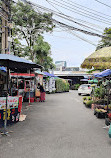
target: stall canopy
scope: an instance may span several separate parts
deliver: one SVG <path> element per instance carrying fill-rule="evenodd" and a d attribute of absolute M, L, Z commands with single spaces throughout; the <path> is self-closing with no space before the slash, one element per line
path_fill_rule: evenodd
<path fill-rule="evenodd" d="M 41 70 L 42 66 L 27 60 L 13 55 L 5 54 L 0 54 L 0 65 L 2 65 L 9 68 L 9 69 L 13 70 L 17 68 L 18 69 L 26 69 L 24 68 L 28 69 L 35 68 L 40 68 Z"/>
<path fill-rule="evenodd" d="M 44 75 L 44 73 L 38 70 L 36 70 L 35 73 L 38 74 Z"/>
<path fill-rule="evenodd" d="M 57 77 L 53 74 L 51 74 L 47 72 L 44 72 L 44 75 L 51 77 Z"/>
<path fill-rule="evenodd" d="M 105 77 L 111 75 L 111 69 L 106 69 L 108 70 L 105 70 L 99 73 L 94 74 L 94 76 L 100 78 Z"/>

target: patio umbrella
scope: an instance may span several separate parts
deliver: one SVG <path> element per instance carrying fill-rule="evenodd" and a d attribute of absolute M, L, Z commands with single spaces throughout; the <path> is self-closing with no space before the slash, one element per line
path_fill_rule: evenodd
<path fill-rule="evenodd" d="M 4 128 L 5 132 L 4 130 L 4 134 L 6 134 L 5 130 L 6 132 L 7 122 L 7 113 L 8 97 L 8 89 L 9 79 L 8 81 L 9 75 L 9 69 L 17 71 L 18 69 L 20 70 L 21 68 L 21 70 L 25 69 L 28 70 L 28 69 L 30 70 L 32 68 L 40 68 L 40 69 L 43 67 L 37 64 L 27 60 L 13 55 L 5 54 L 0 54 L 0 65 L 5 66 L 3 67 L 7 67 L 7 82 L 6 80 L 7 86 L 6 101 L 6 111 L 5 115 Z"/>
<path fill-rule="evenodd" d="M 111 68 L 111 47 L 105 47 L 101 49 L 96 51 L 86 58 L 82 64 L 81 65 L 82 68 L 92 69 L 90 68 L 99 69 L 107 69 Z"/>

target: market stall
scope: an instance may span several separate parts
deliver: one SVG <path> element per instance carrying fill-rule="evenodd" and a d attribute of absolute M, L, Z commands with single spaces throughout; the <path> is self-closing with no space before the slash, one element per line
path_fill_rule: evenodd
<path fill-rule="evenodd" d="M 35 99 L 31 99 L 34 98 L 34 89 L 35 91 L 34 87 L 35 83 L 34 84 L 35 74 L 33 73 L 10 73 L 12 89 L 11 87 L 11 93 L 13 96 L 13 88 L 14 90 L 13 86 L 16 85 L 18 92 L 19 95 L 22 95 L 24 101 L 28 101 L 29 99 L 29 94 L 27 98 L 27 94 L 26 93 L 30 94 L 29 93 L 30 90 L 31 96 L 33 95 L 33 97 L 30 97 L 30 101 L 33 102 L 31 101 Z"/>
<path fill-rule="evenodd" d="M 105 89 L 104 92 L 104 100 L 106 96 L 107 99 L 107 106 L 106 104 L 97 106 L 95 107 L 94 114 L 96 114 L 96 116 L 100 117 L 104 116 L 102 117 L 105 117 L 105 123 L 107 126 L 111 124 L 111 69 L 106 69 L 108 70 L 105 70 L 99 73 L 93 75 L 95 76 L 95 77 L 100 79 L 102 80 L 102 84 Z M 109 135 L 111 138 L 111 133 Z M 106 103 L 105 100 L 104 103 Z"/>
<path fill-rule="evenodd" d="M 5 68 L 6 66 L 6 95 L 5 97 L 1 97 L 0 100 L 1 98 L 1 108 L 3 108 L 3 114 L 1 111 L 1 117 L 4 124 L 4 134 L 6 134 L 7 120 L 9 119 L 8 110 L 9 112 L 9 113 L 16 113 L 16 109 L 20 110 L 20 106 L 18 106 L 20 101 L 19 98 L 20 97 L 15 97 L 9 96 L 9 69 L 14 71 L 15 72 L 26 71 L 26 73 L 29 69 L 30 70 L 34 68 L 41 68 L 39 69 L 43 68 L 41 66 L 29 61 L 22 58 L 17 57 L 17 56 L 6 54 L 0 54 L 0 65 L 4 66 Z M 12 115 L 11 114 L 11 119 L 13 119 Z M 12 108 L 13 110 L 14 108 L 14 111 L 10 109 Z M 11 110 L 12 111 L 11 112 L 9 111 Z"/>
<path fill-rule="evenodd" d="M 44 86 L 47 93 L 54 93 L 56 89 L 55 86 L 55 82 L 56 78 L 55 80 L 56 76 L 53 74 L 51 74 L 47 72 L 44 72 Z"/>

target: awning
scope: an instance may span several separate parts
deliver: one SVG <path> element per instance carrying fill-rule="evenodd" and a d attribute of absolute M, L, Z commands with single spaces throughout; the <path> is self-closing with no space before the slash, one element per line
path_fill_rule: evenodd
<path fill-rule="evenodd" d="M 13 78 L 31 78 L 35 77 L 35 74 L 22 73 L 12 73 L 9 75 Z"/>
<path fill-rule="evenodd" d="M 38 70 L 34 72 L 37 74 L 45 75 L 44 74 L 44 73 Z"/>
<path fill-rule="evenodd" d="M 12 70 L 17 69 L 27 69 L 36 68 L 40 68 L 41 70 L 42 66 L 27 60 L 13 55 L 5 54 L 0 54 L 0 65 L 2 65 L 6 67 L 7 67 Z"/>
<path fill-rule="evenodd" d="M 111 75 L 111 69 L 106 69 L 108 70 L 105 70 L 99 73 L 94 74 L 94 76 L 100 78 L 105 77 Z"/>
<path fill-rule="evenodd" d="M 45 75 L 51 77 L 57 77 L 53 74 L 51 74 L 47 72 L 44 72 Z"/>

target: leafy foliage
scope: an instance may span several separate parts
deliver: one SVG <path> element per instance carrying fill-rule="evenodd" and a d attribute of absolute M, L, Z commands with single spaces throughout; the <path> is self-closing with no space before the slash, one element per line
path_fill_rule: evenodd
<path fill-rule="evenodd" d="M 78 90 L 78 89 L 80 85 L 81 84 L 75 84 L 71 86 L 71 89 L 74 90 Z"/>
<path fill-rule="evenodd" d="M 83 100 L 86 100 L 87 99 L 86 95 L 84 98 L 83 96 Z"/>
<path fill-rule="evenodd" d="M 98 50 L 104 47 L 108 47 L 111 46 L 111 27 L 107 28 L 105 28 L 103 35 L 107 36 L 106 37 L 102 37 L 102 39 L 99 43 L 96 49 L 97 50 Z M 107 37 L 109 38 L 106 38 Z"/>
<path fill-rule="evenodd" d="M 94 102 L 91 100 L 87 100 L 85 104 L 87 108 L 88 107 L 91 108 L 91 104 Z"/>
<path fill-rule="evenodd" d="M 100 87 L 96 87 L 94 91 L 94 96 L 102 99 L 103 98 L 104 98 L 105 93 L 105 89 L 103 85 L 101 83 Z"/>
<path fill-rule="evenodd" d="M 50 45 L 46 42 L 44 40 L 41 34 L 42 34 L 45 32 L 52 32 L 55 25 L 53 23 L 51 19 L 52 15 L 53 14 L 48 14 L 46 13 L 40 14 L 35 11 L 30 5 L 18 1 L 18 3 L 13 5 L 12 8 L 12 17 L 13 21 L 15 24 L 15 26 L 13 30 L 13 45 L 12 49 L 14 50 L 14 54 L 20 56 L 26 56 L 33 61 L 44 66 L 45 69 L 43 70 L 48 71 L 48 69 L 49 69 L 54 67 L 53 60 L 51 57 Z M 19 40 L 23 40 L 24 39 L 27 45 L 28 46 L 22 46 L 21 41 Z"/>
<path fill-rule="evenodd" d="M 56 92 L 68 92 L 69 90 L 69 84 L 66 80 L 60 79 L 56 79 Z"/>

